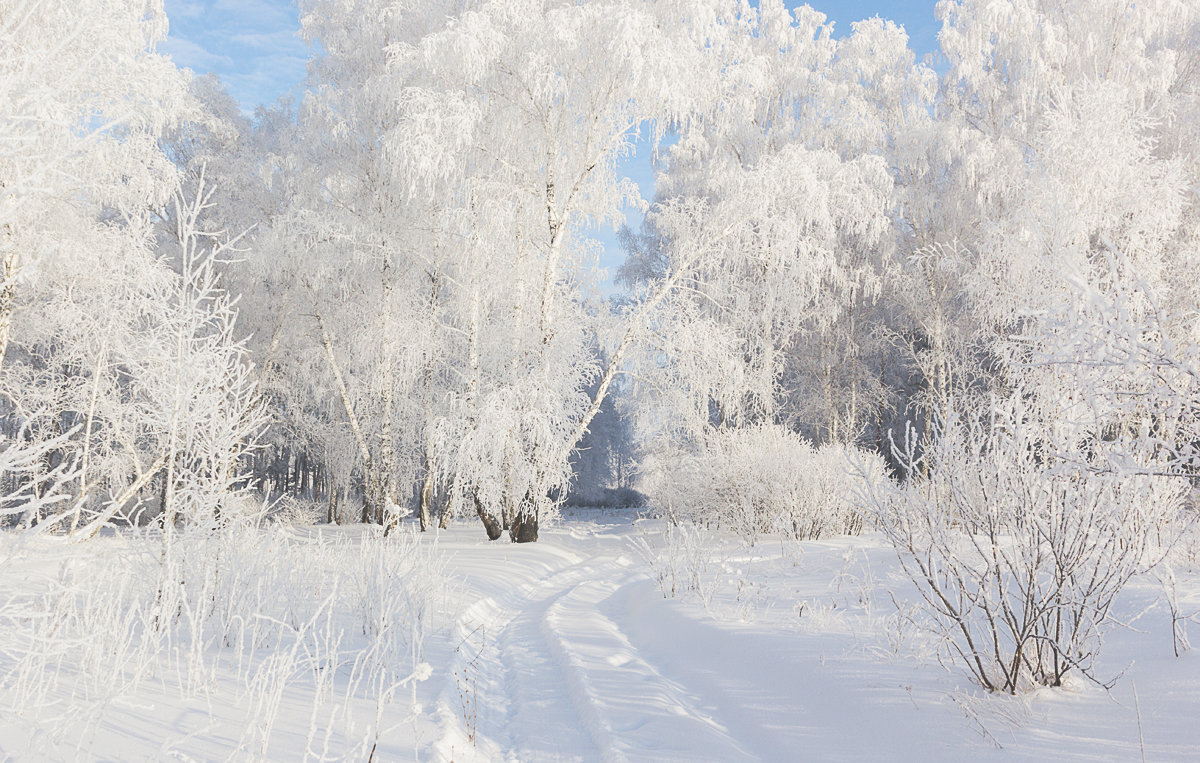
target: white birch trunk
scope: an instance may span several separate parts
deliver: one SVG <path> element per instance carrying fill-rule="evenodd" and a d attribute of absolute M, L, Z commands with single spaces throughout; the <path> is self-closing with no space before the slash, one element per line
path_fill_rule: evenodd
<path fill-rule="evenodd" d="M 368 444 L 353 406 L 332 346 L 332 340 L 321 310 L 317 308 L 316 313 L 322 344 L 349 424 L 364 465 L 364 522 L 369 509 L 369 504 L 373 500 L 371 480 L 373 472 L 373 462 Z"/>
<path fill-rule="evenodd" d="M 78 493 L 75 512 L 72 517 L 69 530 L 69 534 L 73 535 L 77 529 L 80 517 L 80 513 L 86 500 L 89 486 L 87 480 L 90 463 L 91 437 L 98 398 L 100 380 L 103 366 L 107 356 L 107 336 L 93 372 L 92 386 L 83 435 L 83 450 Z"/>

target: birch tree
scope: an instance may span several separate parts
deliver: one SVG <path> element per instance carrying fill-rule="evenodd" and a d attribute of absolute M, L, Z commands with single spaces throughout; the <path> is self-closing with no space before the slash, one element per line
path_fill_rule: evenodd
<path fill-rule="evenodd" d="M 136 439 L 135 405 L 126 398 L 120 368 L 153 307 L 149 295 L 169 279 L 150 247 L 149 209 L 165 204 L 175 186 L 175 170 L 155 141 L 165 130 L 195 112 L 183 74 L 153 47 L 167 32 L 161 2 L 24 2 L 16 0 L 0 16 L 0 98 L 5 104 L 0 122 L 0 253 L 4 274 L 0 289 L 0 357 L 7 360 L 0 375 L 7 420 L 18 437 L 5 443 L 10 451 L 31 445 L 45 454 L 40 467 L 48 474 L 70 462 L 77 473 L 70 483 L 72 504 L 52 516 L 78 518 L 81 507 L 99 495 L 125 496 L 129 485 L 143 487 L 154 474 L 155 455 L 144 453 Z M 32 525 L 42 513 L 30 506 L 25 522 Z M 40 448 L 42 442 L 58 442 L 55 448 Z"/>
<path fill-rule="evenodd" d="M 1029 0 L 1002 7 L 970 2 L 944 4 L 943 48 L 950 63 L 945 89 L 947 131 L 956 136 L 958 160 L 949 173 L 963 197 L 974 200 L 974 210 L 964 210 L 971 232 L 961 240 L 967 269 L 962 282 L 973 309 L 980 315 L 1007 382 L 1036 390 L 1063 420 L 1093 417 L 1092 430 L 1138 427 L 1132 419 L 1110 412 L 1117 403 L 1109 393 L 1127 382 L 1127 369 L 1101 362 L 1107 374 L 1078 376 L 1079 365 L 1028 364 L 1029 355 L 1063 357 L 1080 346 L 1078 337 L 1063 327 L 1095 313 L 1096 295 L 1109 295 L 1114 311 L 1131 311 L 1125 320 L 1185 345 L 1196 340 L 1190 305 L 1194 304 L 1193 279 L 1185 278 L 1196 252 L 1197 176 L 1194 133 L 1178 120 L 1194 110 L 1197 84 L 1195 38 L 1200 20 L 1195 4 L 1177 2 L 1080 4 Z"/>
<path fill-rule="evenodd" d="M 684 118 L 701 83 L 680 80 L 684 67 L 700 53 L 693 29 L 673 18 L 671 4 L 632 2 L 571 4 L 485 1 L 442 16 L 414 9 L 418 26 L 438 19 L 417 42 L 393 45 L 388 66 L 405 85 L 399 97 L 404 116 L 383 140 L 398 166 L 411 180 L 413 194 L 442 192 L 467 225 L 459 261 L 473 280 L 465 281 L 467 381 L 466 406 L 457 420 L 445 419 L 442 428 L 460 433 L 442 439 L 465 444 L 445 462 L 464 504 L 473 505 L 490 532 L 508 524 L 515 540 L 536 540 L 538 522 L 567 484 L 569 455 L 606 395 L 630 341 L 620 337 L 592 398 L 582 393 L 595 369 L 584 347 L 587 326 L 599 314 L 586 307 L 581 293 L 591 279 L 589 257 L 574 236 L 584 223 L 614 220 L 624 202 L 638 200 L 636 186 L 616 174 L 615 167 L 643 124 L 664 125 Z M 511 275 L 500 293 L 478 278 L 484 267 L 503 269 Z M 507 340 L 494 341 L 497 319 Z"/>
<path fill-rule="evenodd" d="M 66 229 L 84 237 L 60 248 L 87 251 L 86 236 L 101 232 L 95 219 L 98 206 L 127 210 L 166 202 L 173 186 L 173 168 L 155 145 L 155 137 L 178 119 L 187 107 L 186 80 L 168 59 L 155 53 L 153 45 L 167 34 L 161 2 L 76 0 L 13 0 L 0 18 L 0 99 L 6 104 L 0 119 L 0 231 L 0 360 L 5 354 L 14 330 L 15 313 L 30 300 L 20 292 L 54 273 L 49 232 Z"/>
<path fill-rule="evenodd" d="M 672 146 L 646 236 L 625 271 L 626 279 L 646 286 L 677 279 L 672 298 L 665 302 L 658 350 L 669 358 L 667 375 L 646 389 L 662 400 L 688 390 L 692 398 L 670 404 L 686 406 L 693 439 L 709 428 L 772 422 L 803 430 L 822 440 L 854 441 L 883 393 L 861 348 L 871 339 L 866 314 L 880 293 L 884 267 L 890 254 L 893 182 L 886 157 L 890 109 L 905 109 L 905 95 L 893 106 L 882 101 L 897 81 L 920 96 L 922 72 L 914 68 L 904 34 L 893 25 L 862 23 L 844 43 L 834 39 L 823 15 L 805 6 L 792 13 L 779 3 L 765 3 L 757 9 L 742 8 L 726 22 L 742 32 L 713 53 L 722 62 L 718 95 Z M 639 374 L 653 378 L 660 363 L 651 355 Z"/>

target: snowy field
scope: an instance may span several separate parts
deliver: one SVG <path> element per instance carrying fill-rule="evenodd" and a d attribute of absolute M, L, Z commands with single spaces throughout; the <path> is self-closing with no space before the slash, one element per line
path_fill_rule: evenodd
<path fill-rule="evenodd" d="M 0 760 L 678 760 L 1200 760 L 1200 653 L 1173 654 L 1170 618 L 1157 580 L 1138 577 L 1121 596 L 1116 616 L 1127 625 L 1106 637 L 1099 675 L 1121 676 L 1111 691 L 1080 681 L 1014 698 L 983 693 L 956 666 L 939 664 L 937 643 L 904 617 L 916 595 L 886 542 L 872 534 L 796 544 L 766 540 L 751 549 L 722 536 L 667 536 L 663 522 L 619 512 L 575 511 L 532 544 L 488 543 L 474 524 L 434 534 L 381 537 L 377 527 L 266 528 L 200 539 L 161 577 L 158 538 L 124 533 L 76 546 L 0 535 Z M 1200 611 L 1200 574 L 1177 569 L 1181 608 Z"/>

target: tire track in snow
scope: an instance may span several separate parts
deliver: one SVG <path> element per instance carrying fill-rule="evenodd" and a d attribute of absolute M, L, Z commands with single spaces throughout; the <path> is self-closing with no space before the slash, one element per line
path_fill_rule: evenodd
<path fill-rule="evenodd" d="M 617 591 L 645 576 L 622 569 L 616 577 L 587 580 L 566 591 L 549 605 L 541 622 L 541 632 L 565 679 L 570 698 L 603 760 L 695 761 L 695 751 L 703 748 L 710 759 L 726 761 L 753 760 L 752 756 L 700 702 L 700 698 L 679 683 L 665 676 L 639 654 L 618 624 L 601 613 L 603 603 Z"/>
<path fill-rule="evenodd" d="M 733 699 L 690 671 L 680 671 L 676 660 L 663 661 L 661 651 L 671 645 L 646 641 L 639 627 L 627 634 L 628 594 L 648 580 L 632 563 L 612 550 L 586 559 L 560 550 L 567 558 L 564 566 L 542 570 L 542 578 L 504 589 L 469 606 L 456 623 L 456 638 L 467 646 L 455 654 L 452 669 L 462 674 L 473 657 L 479 653 L 478 738 L 474 747 L 468 742 L 455 681 L 444 687 L 439 703 L 443 719 L 443 737 L 434 747 L 441 758 L 520 761 L 605 760 L 697 761 L 696 750 L 704 750 L 704 760 L 736 761 L 762 759 L 764 751 L 780 752 L 771 739 L 762 745 L 747 737 L 749 730 L 762 731 L 749 715 L 730 706 Z M 518 567 L 502 573 L 517 576 L 536 572 Z"/>
<path fill-rule="evenodd" d="M 439 695 L 438 708 L 444 730 L 433 748 L 440 760 L 487 759 L 538 760 L 537 750 L 530 750 L 529 740 L 559 739 L 542 759 L 571 759 L 565 751 L 576 751 L 576 756 L 594 760 L 600 751 L 589 752 L 589 737 L 581 732 L 578 717 L 548 726 L 543 710 L 570 706 L 565 689 L 555 688 L 558 674 L 550 660 L 520 646 L 532 633 L 536 639 L 537 628 L 533 624 L 554 600 L 580 582 L 611 572 L 615 565 L 572 556 L 566 565 L 528 582 L 501 588 L 502 593 L 480 599 L 465 609 L 454 625 L 455 642 L 459 645 L 450 663 L 451 677 Z M 475 719 L 464 706 L 459 692 L 465 691 L 477 712 Z M 515 568 L 507 573 L 518 576 L 530 574 L 535 570 Z M 473 723 L 476 736 L 473 744 L 468 737 Z M 518 748 L 534 757 L 518 754 Z"/>
<path fill-rule="evenodd" d="M 556 761 L 606 759 L 604 738 L 594 733 L 594 724 L 587 715 L 588 704 L 580 702 L 543 632 L 547 614 L 579 584 L 589 579 L 611 575 L 617 568 L 604 565 L 578 571 L 564 587 L 537 601 L 516 616 L 504 631 L 501 643 L 504 664 L 510 678 L 512 709 L 509 760 L 524 761 L 552 760 Z"/>

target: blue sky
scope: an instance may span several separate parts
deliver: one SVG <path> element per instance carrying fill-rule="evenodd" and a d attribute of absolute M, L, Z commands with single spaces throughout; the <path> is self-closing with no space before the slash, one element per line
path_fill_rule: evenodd
<path fill-rule="evenodd" d="M 274 102 L 277 98 L 296 89 L 304 75 L 307 50 L 298 35 L 298 13 L 294 0 L 164 0 L 170 23 L 170 36 L 159 48 L 181 65 L 199 73 L 217 73 L 246 112 L 252 113 L 256 105 Z M 915 50 L 922 55 L 933 50 L 936 44 L 935 0 L 814 0 L 811 4 L 834 21 L 838 33 L 848 33 L 850 22 L 877 15 L 897 21 L 907 28 Z"/>
<path fill-rule="evenodd" d="M 169 38 L 160 45 L 160 51 L 171 55 L 178 65 L 200 73 L 216 73 L 246 114 L 252 114 L 257 105 L 272 103 L 288 93 L 298 93 L 305 71 L 307 48 L 299 36 L 298 12 L 294 0 L 164 0 L 170 24 Z M 935 0 L 812 0 L 811 4 L 835 22 L 835 34 L 849 34 L 851 22 L 878 15 L 901 23 L 908 31 L 913 49 L 922 57 L 936 48 L 937 23 L 934 17 Z M 624 163 L 624 171 L 639 184 L 646 199 L 653 196 L 653 173 L 644 150 Z M 592 233 L 607 249 L 600 263 L 610 268 L 622 261 L 613 231 L 602 229 Z M 635 225 L 641 216 L 633 213 L 628 223 Z"/>
<path fill-rule="evenodd" d="M 269 104 L 298 87 L 304 75 L 307 47 L 300 38 L 298 12 L 294 0 L 164 0 L 170 27 L 169 38 L 158 46 L 161 52 L 171 55 L 177 64 L 199 73 L 216 73 L 246 113 L 251 113 L 258 104 Z"/>

